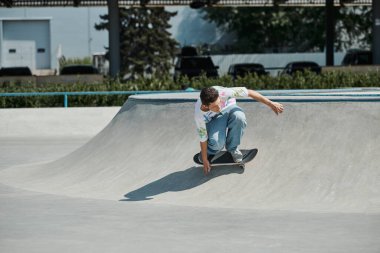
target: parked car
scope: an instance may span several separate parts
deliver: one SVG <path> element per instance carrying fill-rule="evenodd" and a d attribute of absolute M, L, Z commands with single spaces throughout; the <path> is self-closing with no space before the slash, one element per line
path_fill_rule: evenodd
<path fill-rule="evenodd" d="M 286 75 L 284 74 L 291 75 L 292 75 L 296 73 L 297 72 L 303 72 L 307 69 L 312 72 L 319 74 L 321 73 L 321 68 L 317 63 L 309 61 L 298 61 L 296 62 L 291 62 L 287 64 L 281 73 L 281 75 Z"/>
<path fill-rule="evenodd" d="M 177 81 L 181 77 L 186 76 L 191 79 L 192 78 L 200 76 L 204 73 L 208 77 L 213 78 L 218 77 L 218 66 L 215 66 L 210 56 L 180 56 L 177 61 L 175 65 L 174 80 Z"/>
<path fill-rule="evenodd" d="M 4 67 L 0 69 L 0 76 L 32 76 L 32 73 L 29 67 Z"/>
<path fill-rule="evenodd" d="M 348 65 L 373 65 L 372 52 L 368 50 L 362 50 L 356 49 L 354 50 L 348 50 L 343 59 L 341 65 L 347 66 Z"/>
<path fill-rule="evenodd" d="M 89 74 L 99 74 L 99 70 L 91 65 L 69 65 L 63 67 L 60 73 L 60 75 L 72 75 Z"/>
<path fill-rule="evenodd" d="M 234 64 L 230 65 L 228 72 L 228 74 L 232 76 L 234 78 L 232 79 L 237 79 L 239 77 L 243 77 L 247 75 L 249 73 L 253 74 L 257 74 L 258 76 L 267 75 L 270 73 L 268 72 L 266 72 L 263 65 L 262 64 L 254 63 L 241 63 L 239 64 Z"/>
<path fill-rule="evenodd" d="M 191 46 L 185 46 L 181 48 L 181 52 L 180 56 L 198 56 L 198 53 L 196 48 Z"/>

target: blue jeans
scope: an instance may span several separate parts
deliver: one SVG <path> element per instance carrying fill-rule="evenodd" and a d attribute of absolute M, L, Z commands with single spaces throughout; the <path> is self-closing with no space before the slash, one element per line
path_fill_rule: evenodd
<path fill-rule="evenodd" d="M 206 125 L 208 136 L 208 155 L 214 155 L 225 147 L 227 151 L 232 151 L 236 150 L 240 143 L 242 137 L 244 133 L 244 130 L 247 124 L 245 115 L 241 108 L 235 105 L 229 107 L 220 113 L 216 116 L 208 123 Z"/>

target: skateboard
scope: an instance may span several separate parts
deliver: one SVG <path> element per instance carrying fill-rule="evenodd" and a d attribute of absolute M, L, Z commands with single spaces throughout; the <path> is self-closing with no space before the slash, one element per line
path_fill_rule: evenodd
<path fill-rule="evenodd" d="M 235 163 L 230 153 L 226 151 L 221 151 L 215 155 L 209 155 L 208 157 L 208 161 L 209 159 L 211 165 L 238 165 L 243 169 L 245 169 L 245 164 L 249 162 L 254 159 L 258 152 L 258 149 L 250 149 L 246 150 L 239 150 L 241 151 L 243 155 L 243 159 L 241 163 Z M 194 162 L 198 164 L 203 165 L 203 164 L 200 159 L 200 153 L 196 153 L 193 158 Z"/>

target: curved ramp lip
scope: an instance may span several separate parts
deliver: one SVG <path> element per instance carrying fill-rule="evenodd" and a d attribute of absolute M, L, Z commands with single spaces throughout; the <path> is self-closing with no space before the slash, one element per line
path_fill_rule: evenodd
<path fill-rule="evenodd" d="M 317 102 L 380 102 L 380 89 L 376 88 L 371 89 L 369 88 L 362 89 L 361 87 L 356 89 L 342 89 L 320 90 L 264 90 L 258 91 L 263 95 L 274 101 L 283 102 L 296 102 L 300 103 Z M 198 99 L 199 91 L 188 92 L 180 92 L 145 94 L 132 95 L 128 98 L 133 101 L 140 102 L 144 101 L 149 102 L 175 103 L 194 102 Z M 238 101 L 243 102 L 258 102 L 249 98 L 238 98 Z"/>

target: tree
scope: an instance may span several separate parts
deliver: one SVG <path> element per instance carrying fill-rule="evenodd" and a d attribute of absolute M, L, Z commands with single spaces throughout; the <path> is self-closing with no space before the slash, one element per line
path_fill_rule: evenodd
<path fill-rule="evenodd" d="M 372 22 L 372 8 L 368 7 L 358 7 L 352 8 L 341 8 L 337 14 L 336 35 L 337 35 L 336 40 L 337 42 L 335 47 L 339 50 L 349 48 L 355 45 L 362 48 L 369 48 L 372 43 Z"/>
<path fill-rule="evenodd" d="M 306 8 L 284 7 L 275 6 L 271 8 L 206 8 L 203 10 L 205 19 L 211 22 L 215 22 L 219 28 L 229 33 L 234 33 L 237 39 L 231 49 L 235 52 L 280 52 L 278 51 L 292 52 L 323 51 L 325 44 L 325 9 L 321 7 Z M 336 24 L 336 41 L 335 46 L 337 50 L 350 47 L 357 44 L 361 46 L 365 46 L 370 44 L 371 38 L 370 34 L 371 28 L 371 9 L 367 7 L 347 7 L 343 8 L 335 8 Z"/>
<path fill-rule="evenodd" d="M 164 8 L 148 8 L 143 6 L 139 8 L 120 8 L 120 25 L 121 29 L 120 34 L 121 56 L 121 74 L 127 78 L 132 80 L 141 77 L 148 77 L 154 75 L 164 75 L 168 74 L 171 67 L 171 63 L 175 56 L 177 46 L 177 42 L 170 37 L 170 33 L 166 30 L 171 27 L 169 23 L 170 18 L 178 13 L 167 12 Z M 101 15 L 102 22 L 94 26 L 98 30 L 109 29 L 109 19 L 108 15 Z"/>

